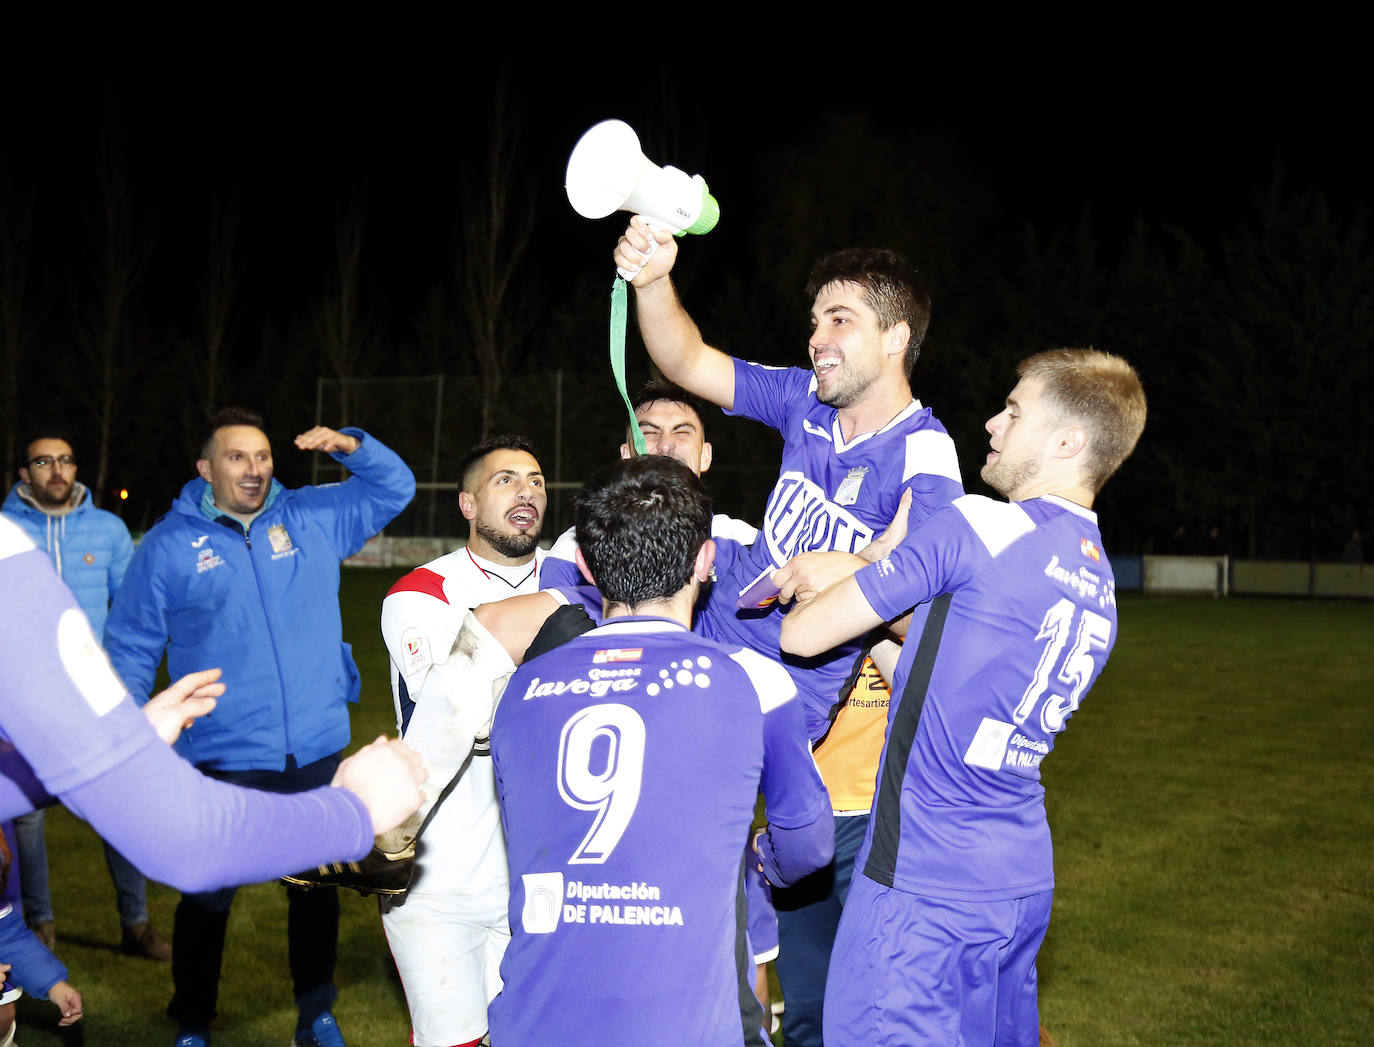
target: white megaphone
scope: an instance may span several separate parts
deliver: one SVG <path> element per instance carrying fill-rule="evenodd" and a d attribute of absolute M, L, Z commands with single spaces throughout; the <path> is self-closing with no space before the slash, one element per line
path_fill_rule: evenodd
<path fill-rule="evenodd" d="M 565 178 L 566 193 L 575 211 L 588 219 L 601 219 L 620 209 L 638 214 L 679 236 L 684 233 L 705 234 L 716 226 L 720 208 L 701 175 L 690 176 L 674 167 L 656 165 L 642 154 L 637 135 L 629 125 L 619 120 L 606 120 L 594 126 L 583 135 L 570 155 Z M 619 270 L 622 277 L 629 280 L 634 274 Z"/>

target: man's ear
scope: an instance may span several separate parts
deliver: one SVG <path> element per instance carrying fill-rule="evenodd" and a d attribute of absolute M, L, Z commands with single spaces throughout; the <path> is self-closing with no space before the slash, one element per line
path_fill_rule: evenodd
<path fill-rule="evenodd" d="M 477 511 L 474 499 L 467 491 L 459 491 L 459 502 L 460 510 L 465 519 L 469 521 L 474 519 Z"/>
<path fill-rule="evenodd" d="M 910 325 L 905 321 L 899 321 L 890 328 L 883 332 L 884 350 L 887 356 L 904 354 L 911 337 Z"/>
<path fill-rule="evenodd" d="M 25 467 L 18 467 L 18 475 L 22 483 L 26 484 L 30 484 L 29 470 Z"/>
<path fill-rule="evenodd" d="M 1075 425 L 1069 425 L 1059 430 L 1055 435 L 1052 453 L 1054 457 L 1064 459 L 1071 459 L 1076 457 L 1086 449 L 1087 439 L 1086 432 L 1082 427 Z"/>
<path fill-rule="evenodd" d="M 621 460 L 628 460 L 633 457 L 633 453 L 628 443 L 622 443 L 619 448 L 619 452 Z"/>
<path fill-rule="evenodd" d="M 596 586 L 597 584 L 579 546 L 575 550 L 575 560 L 579 570 L 589 584 Z"/>
<path fill-rule="evenodd" d="M 197 471 L 201 478 L 208 483 L 212 482 L 211 469 L 211 463 L 205 459 L 199 459 L 196 463 Z"/>
<path fill-rule="evenodd" d="M 716 556 L 716 547 L 713 539 L 708 538 L 698 551 L 694 564 L 694 579 L 703 584 L 710 580 L 711 572 Z"/>
<path fill-rule="evenodd" d="M 703 474 L 708 471 L 713 457 L 713 450 L 710 442 L 704 442 L 700 458 L 699 474 Z"/>

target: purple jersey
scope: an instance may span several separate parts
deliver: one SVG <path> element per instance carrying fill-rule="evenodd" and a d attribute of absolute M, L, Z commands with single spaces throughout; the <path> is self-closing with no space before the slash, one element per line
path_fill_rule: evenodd
<path fill-rule="evenodd" d="M 740 855 L 753 818 L 755 799 L 763 778 L 773 831 L 814 826 L 829 835 L 829 805 L 800 731 L 768 732 L 765 716 L 795 704 L 789 678 L 777 665 L 755 654 L 705 640 L 664 619 L 616 619 L 524 664 L 510 681 L 494 719 L 491 740 L 510 861 L 512 941 L 502 965 L 503 991 L 489 1008 L 493 1041 L 514 1046 L 546 1043 L 553 1022 L 561 1044 L 761 1044 L 761 1013 L 741 1014 L 741 1000 L 752 999 L 752 962 L 745 937 Z"/>
<path fill-rule="evenodd" d="M 893 681 L 893 696 L 869 835 L 859 853 L 856 867 L 880 884 L 929 897 L 971 901 L 993 901 L 1023 897 L 1053 888 L 1052 853 L 1040 779 L 1040 765 L 1106 662 L 1116 635 L 1115 583 L 1092 511 L 1052 495 L 1012 504 L 967 495 L 934 516 L 884 560 L 862 569 L 855 577 L 871 608 L 888 620 L 918 606 Z"/>
<path fill-rule="evenodd" d="M 909 522 L 913 530 L 933 512 L 963 494 L 957 456 L 951 439 L 931 411 L 915 400 L 878 432 L 860 434 L 846 443 L 841 433 L 837 410 L 816 400 L 814 374 L 802 369 L 768 367 L 735 359 L 734 413 L 765 423 L 782 433 L 784 444 L 778 480 L 768 500 L 760 537 L 718 576 L 698 629 L 705 635 L 778 658 L 782 610 L 775 604 L 763 611 L 740 611 L 735 604 L 739 595 L 763 570 L 780 567 L 801 552 L 836 550 L 857 553 L 890 524 L 906 487 L 913 491 Z M 784 659 L 807 706 L 808 730 L 813 738 L 823 735 L 834 707 L 846 693 L 861 645 L 842 645 L 824 659 Z"/>

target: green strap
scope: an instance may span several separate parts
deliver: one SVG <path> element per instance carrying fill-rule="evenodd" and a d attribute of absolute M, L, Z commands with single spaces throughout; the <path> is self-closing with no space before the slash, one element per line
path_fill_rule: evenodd
<path fill-rule="evenodd" d="M 611 293 L 610 332 L 610 359 L 612 372 L 619 392 L 629 416 L 629 429 L 636 455 L 644 455 L 646 451 L 646 442 L 636 418 L 626 389 L 625 374 L 625 351 L 627 316 L 627 302 L 626 281 L 616 276 Z"/>

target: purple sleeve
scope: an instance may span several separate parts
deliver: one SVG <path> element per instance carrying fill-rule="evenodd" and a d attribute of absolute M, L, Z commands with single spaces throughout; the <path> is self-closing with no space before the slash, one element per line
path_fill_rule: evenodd
<path fill-rule="evenodd" d="M 810 750 L 802 701 L 794 698 L 767 712 L 764 718 L 764 758 L 761 784 L 768 820 L 768 831 L 758 840 L 758 850 L 768 881 L 783 887 L 832 861 L 834 840 L 833 817 L 829 797 Z"/>
<path fill-rule="evenodd" d="M 539 583 L 541 590 L 575 588 L 587 584 L 575 562 L 551 556 L 546 557 L 540 567 Z"/>
<path fill-rule="evenodd" d="M 956 588 L 973 573 L 973 568 L 986 557 L 980 542 L 957 507 L 950 506 L 935 512 L 927 522 L 909 534 L 888 557 L 860 569 L 854 576 L 863 596 L 875 613 L 889 621 L 942 593 Z"/>
<path fill-rule="evenodd" d="M 754 363 L 734 358 L 735 383 L 733 405 L 725 414 L 750 418 L 785 433 L 790 419 L 801 417 L 804 413 L 811 386 L 811 373 L 798 368 L 779 368 Z"/>
<path fill-rule="evenodd" d="M 133 758 L 61 796 L 65 805 L 92 824 L 103 838 L 131 860 L 145 875 L 187 892 L 202 892 L 232 885 L 264 881 L 329 862 L 355 860 L 366 854 L 374 842 L 370 815 L 361 800 L 347 789 L 326 787 L 299 794 L 277 794 L 237 787 L 205 777 L 156 738 Z"/>

